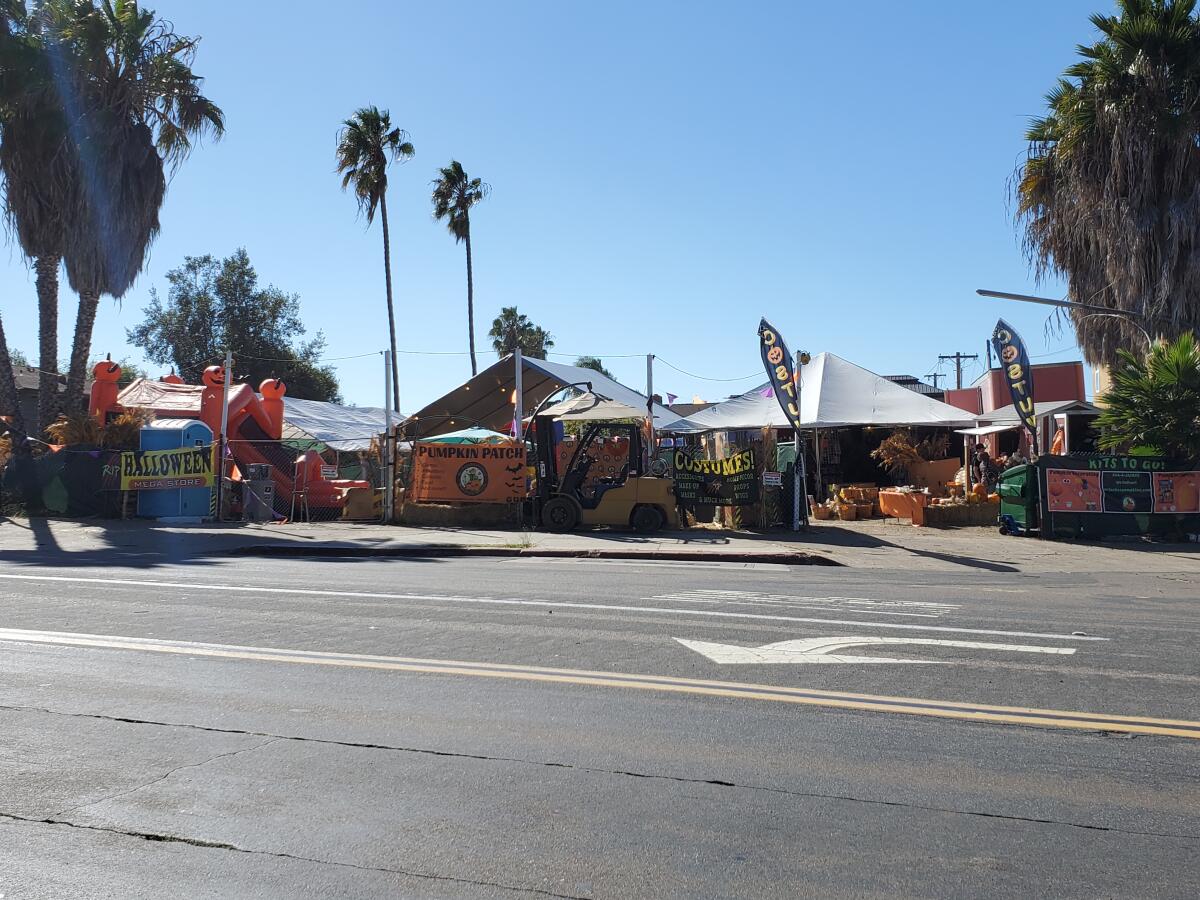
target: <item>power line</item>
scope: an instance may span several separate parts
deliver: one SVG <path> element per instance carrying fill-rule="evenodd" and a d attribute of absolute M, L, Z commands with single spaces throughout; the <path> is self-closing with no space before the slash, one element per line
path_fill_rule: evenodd
<path fill-rule="evenodd" d="M 745 376 L 734 378 L 714 378 L 700 375 L 685 370 L 678 367 L 661 357 L 656 356 L 655 359 L 660 362 L 679 373 L 687 376 L 701 380 L 713 382 L 732 382 L 743 381 L 755 378 L 764 378 L 763 372 L 758 372 Z"/>

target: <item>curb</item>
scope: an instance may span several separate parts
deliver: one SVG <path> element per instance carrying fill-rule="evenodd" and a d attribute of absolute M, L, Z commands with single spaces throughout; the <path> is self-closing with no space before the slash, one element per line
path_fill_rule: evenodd
<path fill-rule="evenodd" d="M 700 562 L 765 563 L 796 566 L 807 565 L 843 567 L 843 564 L 826 557 L 808 553 L 770 552 L 753 553 L 661 550 L 641 551 L 597 549 L 583 550 L 500 547 L 439 546 L 411 547 L 371 547 L 326 545 L 304 546 L 249 545 L 222 555 L 268 557 L 378 558 L 467 558 L 474 557 L 599 559 Z"/>

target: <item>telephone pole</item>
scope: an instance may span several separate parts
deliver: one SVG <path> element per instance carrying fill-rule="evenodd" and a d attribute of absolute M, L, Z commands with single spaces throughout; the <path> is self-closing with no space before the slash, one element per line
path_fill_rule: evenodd
<path fill-rule="evenodd" d="M 935 389 L 939 387 L 939 379 L 946 377 L 944 373 L 935 372 L 926 376 L 927 378 L 932 379 L 933 385 Z"/>
<path fill-rule="evenodd" d="M 956 369 L 956 389 L 962 389 L 962 362 L 968 360 L 979 360 L 978 354 L 964 354 L 959 352 L 949 355 L 939 355 L 939 361 L 954 360 Z"/>

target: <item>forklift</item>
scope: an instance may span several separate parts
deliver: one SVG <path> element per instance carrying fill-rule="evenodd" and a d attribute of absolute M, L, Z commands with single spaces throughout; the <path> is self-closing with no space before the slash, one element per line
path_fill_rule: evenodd
<path fill-rule="evenodd" d="M 568 532 L 582 525 L 628 528 L 643 534 L 654 533 L 666 526 L 678 527 L 679 521 L 673 482 L 669 477 L 657 477 L 647 474 L 641 427 L 627 421 L 588 421 L 561 479 L 558 474 L 554 416 L 535 415 L 533 420 L 536 458 L 536 489 L 532 498 L 532 518 L 551 532 Z M 615 437 L 627 441 L 628 453 L 621 468 L 611 476 L 589 479 L 606 442 Z"/>

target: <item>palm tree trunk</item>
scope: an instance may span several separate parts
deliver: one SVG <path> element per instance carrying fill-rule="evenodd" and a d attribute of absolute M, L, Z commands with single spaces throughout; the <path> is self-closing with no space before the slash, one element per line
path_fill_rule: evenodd
<path fill-rule="evenodd" d="M 390 255 L 390 240 L 386 200 L 386 194 L 382 194 L 380 200 L 380 204 L 384 249 L 384 256 L 387 306 L 391 355 L 392 405 L 394 411 L 399 412 L 399 389 L 396 332 L 394 312 Z"/>
<path fill-rule="evenodd" d="M 98 292 L 82 291 L 80 295 L 79 306 L 63 407 L 66 412 L 75 412 L 85 408 L 84 391 L 88 358 L 90 354 L 93 330 L 100 297 Z"/>
<path fill-rule="evenodd" d="M 473 274 L 471 240 L 469 227 L 468 223 L 465 236 L 467 271 L 467 293 L 468 315 L 469 346 L 472 377 L 477 374 L 473 313 Z"/>
<path fill-rule="evenodd" d="M 56 255 L 44 255 L 37 258 L 35 264 L 39 314 L 39 364 L 37 420 L 34 424 L 34 433 L 41 434 L 57 417 L 61 408 L 59 392 L 60 384 L 58 373 L 58 272 L 61 258 Z"/>
<path fill-rule="evenodd" d="M 29 447 L 25 440 L 26 430 L 20 405 L 13 368 L 1 317 L 0 320 L 0 415 L 10 416 L 9 428 L 12 438 L 12 451 L 15 456 L 26 456 L 29 452 Z"/>

